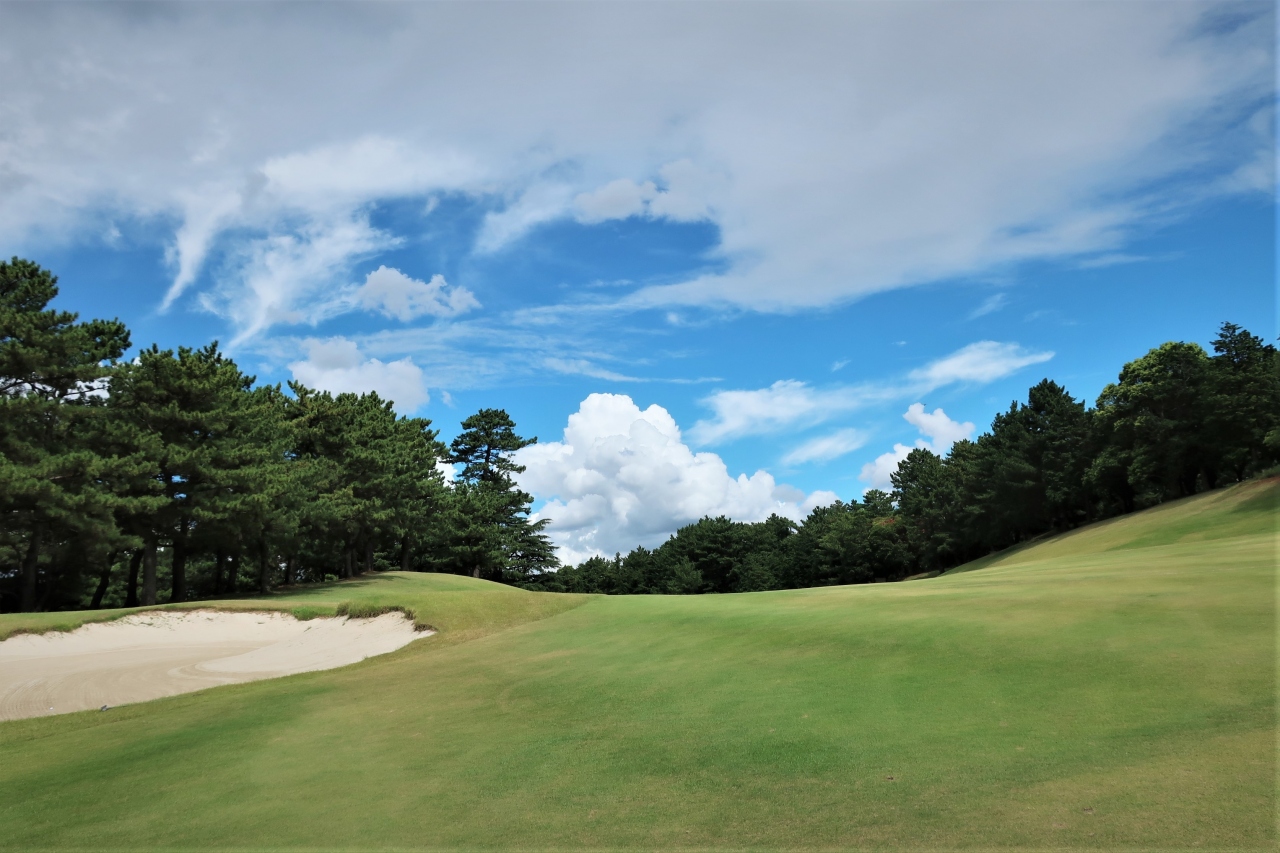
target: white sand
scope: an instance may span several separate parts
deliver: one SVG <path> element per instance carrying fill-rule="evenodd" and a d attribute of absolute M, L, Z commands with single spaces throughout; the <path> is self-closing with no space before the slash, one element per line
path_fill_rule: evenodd
<path fill-rule="evenodd" d="M 109 622 L 87 624 L 73 631 L 14 636 L 0 643 L 0 720 L 34 717 L 138 702 L 212 687 L 338 667 L 393 651 L 432 632 L 416 632 L 412 621 L 396 612 L 369 619 L 323 618 L 301 621 L 281 612 L 149 611 Z"/>

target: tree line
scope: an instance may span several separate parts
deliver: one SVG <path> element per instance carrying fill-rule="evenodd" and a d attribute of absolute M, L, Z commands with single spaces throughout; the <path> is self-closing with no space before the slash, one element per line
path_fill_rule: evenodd
<path fill-rule="evenodd" d="M 937 572 L 1027 540 L 1255 476 L 1280 463 L 1280 358 L 1275 347 L 1236 325 L 1223 323 L 1209 355 L 1198 344 L 1169 342 L 1128 363 L 1091 408 L 1046 378 L 994 419 L 989 432 L 955 444 L 945 458 L 927 449 L 913 449 L 892 475 L 893 490 L 817 508 L 799 524 L 775 515 L 757 524 L 707 517 L 680 529 L 660 546 L 560 567 L 542 521 L 530 521 L 531 496 L 518 488 L 513 453 L 529 444 L 504 410 L 484 409 L 462 422 L 462 432 L 446 447 L 427 419 L 400 416 L 375 393 L 334 395 L 300 385 L 259 385 L 213 344 L 197 349 L 144 349 L 128 360 L 130 333 L 120 320 L 88 320 L 48 307 L 58 292 L 55 276 L 31 261 L 0 262 L 0 611 L 131 606 L 232 595 L 389 569 L 459 573 L 543 591 L 688 594 L 749 591 L 884 581 Z"/>
<path fill-rule="evenodd" d="M 757 524 L 707 517 L 682 528 L 656 549 L 639 548 L 612 558 L 596 557 L 525 582 L 531 588 L 559 591 L 624 594 L 737 592 L 896 580 L 935 573 L 1047 533 L 1058 532 L 1269 472 L 1280 460 L 1280 359 L 1274 346 L 1232 323 L 1222 324 L 1210 355 L 1196 343 L 1169 342 L 1124 366 L 1116 382 L 1106 386 L 1091 409 L 1048 378 L 1029 389 L 1026 402 L 1014 401 L 978 439 L 957 442 L 945 457 L 926 449 L 913 449 L 892 474 L 892 492 L 869 490 L 862 499 L 816 508 L 799 524 L 775 515 Z"/>
<path fill-rule="evenodd" d="M 217 347 L 142 350 L 126 360 L 131 334 L 120 320 L 88 320 L 48 307 L 58 292 L 56 277 L 30 260 L 0 261 L 0 611 L 132 606 L 271 590 L 278 585 L 329 580 L 379 569 L 455 572 L 507 583 L 528 582 L 559 565 L 541 522 L 529 521 L 532 497 L 515 486 L 513 452 L 529 444 L 503 410 L 484 409 L 462 422 L 462 433 L 446 447 L 427 419 L 398 416 L 376 393 L 334 395 L 300 385 L 259 385 Z M 454 464 L 457 474 L 448 482 L 439 463 Z"/>

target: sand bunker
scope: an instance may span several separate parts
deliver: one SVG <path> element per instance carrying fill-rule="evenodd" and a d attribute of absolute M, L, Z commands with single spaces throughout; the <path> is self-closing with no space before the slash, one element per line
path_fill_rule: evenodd
<path fill-rule="evenodd" d="M 396 612 L 369 619 L 323 618 L 301 621 L 283 613 L 200 611 L 153 611 L 131 615 L 111 622 L 86 624 L 72 632 L 14 636 L 0 643 L 0 720 L 34 717 L 144 701 L 212 687 L 338 667 L 395 650 L 431 632 L 416 632 L 412 621 Z"/>

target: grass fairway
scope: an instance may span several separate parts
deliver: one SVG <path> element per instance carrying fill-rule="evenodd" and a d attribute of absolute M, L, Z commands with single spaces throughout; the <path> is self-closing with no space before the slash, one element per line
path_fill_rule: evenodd
<path fill-rule="evenodd" d="M 983 561 L 983 568 L 909 583 L 721 596 L 580 598 L 527 593 L 445 575 L 393 575 L 228 605 L 329 609 L 343 601 L 406 605 L 441 634 L 352 667 L 227 688 L 117 709 L 0 724 L 0 849 L 285 848 L 1012 848 L 1275 849 L 1275 509 L 1280 488 L 1272 481 L 1247 484 L 1086 529 Z M 16 616 L 0 618 L 0 632 L 36 626 Z"/>

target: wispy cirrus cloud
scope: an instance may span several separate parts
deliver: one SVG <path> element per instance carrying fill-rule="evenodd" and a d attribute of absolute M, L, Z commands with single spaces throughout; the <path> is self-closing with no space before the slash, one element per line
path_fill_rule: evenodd
<path fill-rule="evenodd" d="M 276 234 L 252 241 L 240 249 L 236 271 L 199 297 L 202 307 L 231 321 L 236 331 L 229 344 L 234 348 L 278 325 L 312 323 L 348 309 L 333 295 L 346 290 L 353 262 L 399 245 L 400 239 L 371 225 L 366 215 L 314 221 L 298 232 Z"/>
<path fill-rule="evenodd" d="M 998 293 L 990 296 L 986 299 L 968 315 L 970 320 L 976 319 L 982 317 L 1000 310 L 1007 304 L 1008 300 L 1007 294 L 1002 293 Z"/>
<path fill-rule="evenodd" d="M 990 382 L 1008 375 L 1026 366 L 1045 362 L 1053 358 L 1054 352 L 1029 350 L 1015 343 L 1003 343 L 992 341 L 981 341 L 969 345 L 949 355 L 910 372 L 907 377 L 908 383 L 920 394 L 945 385 L 962 382 L 983 383 Z"/>
<path fill-rule="evenodd" d="M 812 462 L 826 462 L 840 457 L 860 448 L 866 444 L 867 438 L 863 432 L 850 428 L 845 428 L 826 435 L 818 436 L 803 443 L 790 451 L 782 457 L 782 462 L 787 465 L 797 465 Z"/>
<path fill-rule="evenodd" d="M 188 5 L 148 18 L 122 6 L 6 5 L 0 23 L 15 38 L 0 59 L 0 124 L 9 129 L 0 152 L 0 239 L 19 250 L 99 232 L 104 211 L 165 223 L 173 274 L 162 309 L 200 291 L 243 341 L 315 315 L 326 288 L 399 238 L 368 218 L 371 206 L 391 200 L 458 192 L 490 209 L 478 228 L 450 250 L 481 255 L 514 245 L 551 221 L 595 223 L 631 216 L 715 224 L 722 268 L 681 281 L 638 287 L 618 308 L 725 305 L 777 312 L 833 305 L 883 290 L 961 276 L 1027 260 L 1120 256 L 1134 231 L 1191 199 L 1273 189 L 1271 102 L 1274 39 L 1267 11 L 1232 6 L 1232 26 L 1205 26 L 1215 6 L 1167 4 L 1086 4 L 721 6 L 615 5 L 607 8 L 516 6 L 499 18 L 467 5 L 302 8 Z M 344 242 L 341 235 L 362 220 L 376 234 Z M 77 62 L 47 63 L 68 44 L 78 45 Z M 215 282 L 206 267 L 214 253 L 226 260 Z"/>
<path fill-rule="evenodd" d="M 911 371 L 902 379 L 818 388 L 797 380 L 780 380 L 763 389 L 719 391 L 702 401 L 713 411 L 713 417 L 694 423 L 689 435 L 698 444 L 708 445 L 752 435 L 776 432 L 802 425 L 810 426 L 865 406 L 923 394 L 948 385 L 964 383 L 988 383 L 1012 374 L 1026 366 L 1045 362 L 1054 357 L 1054 352 L 1031 350 L 1014 343 L 979 341 Z"/>

